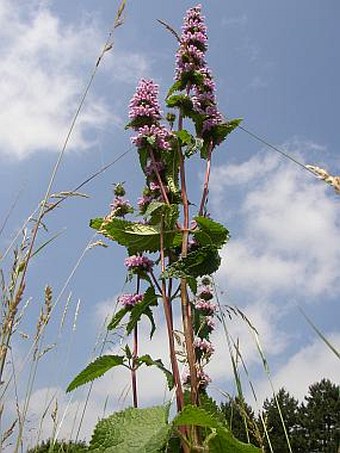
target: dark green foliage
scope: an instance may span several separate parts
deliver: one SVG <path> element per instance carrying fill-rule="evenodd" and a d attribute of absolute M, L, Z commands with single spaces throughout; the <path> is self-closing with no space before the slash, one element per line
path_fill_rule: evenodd
<path fill-rule="evenodd" d="M 277 400 L 282 413 L 282 415 L 289 439 L 292 450 L 298 452 L 305 451 L 304 438 L 301 434 L 303 429 L 300 416 L 298 401 L 293 397 L 282 387 L 277 394 Z M 270 399 L 266 399 L 263 405 L 263 415 L 269 435 L 270 441 L 273 448 L 274 452 L 289 452 L 289 448 L 287 442 L 277 406 L 274 397 Z M 266 451 L 270 451 L 268 444 L 266 446 Z"/>
<path fill-rule="evenodd" d="M 227 402 L 221 404 L 221 410 L 225 418 L 227 425 L 233 434 L 238 440 L 251 443 L 258 446 L 257 423 L 254 413 L 251 407 L 242 399 L 236 397 L 231 399 Z"/>
<path fill-rule="evenodd" d="M 226 123 L 219 124 L 215 126 L 208 132 L 206 134 L 203 138 L 205 143 L 201 151 L 201 156 L 204 160 L 208 157 L 209 151 L 209 143 L 212 141 L 214 145 L 218 145 L 222 143 L 231 132 L 236 128 L 237 128 L 242 121 L 242 118 L 237 118 L 226 122 Z"/>
<path fill-rule="evenodd" d="M 179 214 L 179 210 L 177 205 L 168 205 L 162 202 L 157 201 L 153 201 L 148 207 L 144 215 L 146 219 L 148 219 L 149 223 L 153 225 L 160 225 L 162 222 L 164 230 L 174 230 Z"/>
<path fill-rule="evenodd" d="M 90 444 L 89 451 L 99 453 L 155 453 L 163 451 L 168 440 L 170 433 L 171 426 L 167 423 L 169 406 L 158 406 L 146 409 L 140 409 L 130 408 L 120 412 L 115 413 L 109 417 L 98 422 L 95 428 Z"/>
<path fill-rule="evenodd" d="M 174 92 L 179 91 L 181 91 L 185 89 L 188 83 L 192 84 L 193 85 L 198 85 L 202 84 L 203 80 L 203 78 L 202 74 L 197 71 L 193 71 L 191 72 L 187 72 L 183 74 L 182 79 L 175 82 L 170 88 L 167 95 L 167 100 Z"/>
<path fill-rule="evenodd" d="M 308 394 L 305 398 L 305 402 L 301 407 L 301 416 L 305 430 L 305 434 L 307 439 L 307 447 L 305 451 L 312 453 L 338 453 L 340 446 L 340 386 L 333 384 L 329 379 L 323 379 L 319 382 L 314 384 L 309 387 Z"/>
<path fill-rule="evenodd" d="M 38 445 L 27 450 L 27 453 L 80 453 L 87 452 L 88 450 L 85 442 L 61 441 L 57 441 L 54 443 L 50 440 L 44 441 Z"/>
<path fill-rule="evenodd" d="M 188 253 L 188 254 L 185 258 L 181 258 L 176 262 L 169 266 L 163 274 L 163 278 L 182 278 L 189 277 L 194 278 L 216 272 L 219 267 L 221 260 L 216 247 L 212 246 L 203 246 L 196 250 Z"/>
<path fill-rule="evenodd" d="M 184 116 L 186 112 L 190 112 L 192 110 L 193 106 L 191 98 L 188 95 L 184 94 L 175 94 L 168 97 L 166 102 L 168 107 L 171 108 L 179 108 L 183 111 Z"/>
<path fill-rule="evenodd" d="M 179 144 L 183 149 L 186 157 L 190 157 L 202 148 L 203 144 L 203 139 L 195 137 L 186 130 L 182 128 L 182 130 L 175 132 L 175 134 L 179 140 Z"/>
<path fill-rule="evenodd" d="M 222 423 L 213 415 L 201 408 L 187 405 L 180 414 L 176 416 L 173 422 L 174 426 L 191 425 L 206 428 L 206 434 L 203 443 L 207 448 L 210 453 L 260 453 L 259 449 L 249 444 L 242 443 L 235 438 L 227 427 Z"/>
<path fill-rule="evenodd" d="M 66 391 L 68 392 L 72 391 L 78 387 L 90 382 L 99 377 L 103 375 L 109 370 L 114 367 L 121 365 L 123 365 L 125 360 L 124 356 L 114 355 L 105 355 L 98 358 L 87 366 L 82 372 L 78 374 L 68 386 Z"/>
<path fill-rule="evenodd" d="M 152 306 L 157 306 L 157 298 L 155 294 L 155 291 L 153 287 L 149 287 L 144 294 L 143 301 L 135 305 L 130 311 L 130 318 L 126 328 L 126 332 L 128 335 L 132 332 L 143 315 L 147 316 L 149 319 L 151 324 L 150 339 L 151 339 L 155 331 L 156 326 L 155 325 L 153 316 L 152 312 L 150 308 Z"/>
<path fill-rule="evenodd" d="M 214 399 L 207 394 L 204 390 L 200 395 L 200 407 L 204 409 L 207 412 L 214 416 L 214 418 L 218 421 L 223 424 L 225 424 L 225 417 L 223 412 Z"/>
<path fill-rule="evenodd" d="M 195 238 L 196 238 L 200 245 L 211 245 L 217 248 L 221 248 L 225 244 L 229 238 L 229 231 L 221 224 L 209 218 L 201 216 L 198 216 L 194 218 L 199 228 L 193 232 Z"/>
<path fill-rule="evenodd" d="M 107 328 L 109 330 L 113 330 L 118 327 L 121 321 L 124 317 L 130 310 L 128 307 L 121 308 L 118 312 L 114 314 L 112 319 L 108 325 Z"/>

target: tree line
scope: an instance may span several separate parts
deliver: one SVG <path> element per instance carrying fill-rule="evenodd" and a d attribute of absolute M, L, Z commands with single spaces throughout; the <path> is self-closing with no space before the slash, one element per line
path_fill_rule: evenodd
<path fill-rule="evenodd" d="M 261 413 L 256 415 L 252 409 L 243 398 L 235 397 L 221 404 L 221 409 L 229 424 L 230 429 L 238 439 L 262 447 L 265 452 L 284 453 L 303 453 L 340 453 L 340 387 L 325 378 L 320 381 L 309 386 L 308 391 L 301 403 L 284 388 L 280 389 L 277 394 L 264 401 Z"/>

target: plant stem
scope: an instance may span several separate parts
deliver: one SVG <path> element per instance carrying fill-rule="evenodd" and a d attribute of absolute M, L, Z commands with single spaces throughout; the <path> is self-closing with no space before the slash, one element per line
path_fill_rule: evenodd
<path fill-rule="evenodd" d="M 191 390 L 191 401 L 193 405 L 198 405 L 198 391 L 197 374 L 195 365 L 196 361 L 195 352 L 193 344 L 193 332 L 192 319 L 187 287 L 187 282 L 185 278 L 182 278 L 180 283 L 181 293 L 182 315 L 183 327 L 185 339 L 187 358 L 189 367 Z M 185 171 L 184 158 L 181 148 L 179 147 L 178 151 L 179 155 L 181 190 L 181 195 L 183 206 L 183 216 L 184 214 L 182 233 L 182 252 L 181 254 L 182 258 L 187 257 L 188 247 L 189 213 L 189 204 L 187 194 Z M 183 118 L 180 112 L 178 123 L 178 130 L 182 130 L 183 126 Z"/>
<path fill-rule="evenodd" d="M 138 402 L 137 379 L 137 362 L 136 362 L 138 355 L 138 325 L 136 324 L 133 334 L 133 343 L 132 362 L 131 375 L 132 389 L 133 401 L 133 405 L 136 409 L 138 406 Z M 140 278 L 141 277 L 137 276 L 137 282 L 136 293 L 138 294 L 140 290 Z"/>
<path fill-rule="evenodd" d="M 167 294 L 167 291 L 165 279 L 162 279 L 161 288 L 162 296 L 166 321 L 168 338 L 170 357 L 175 386 L 176 390 L 176 395 L 177 409 L 179 413 L 184 407 L 184 400 L 183 393 L 180 376 L 177 359 L 176 357 L 175 346 L 173 331 L 173 321 L 171 304 L 170 299 Z M 161 268 L 162 274 L 165 270 L 165 258 L 164 247 L 163 224 L 163 218 L 162 220 L 161 226 L 160 241 Z"/>
<path fill-rule="evenodd" d="M 138 355 L 138 326 L 136 325 L 134 329 L 134 344 L 133 351 L 132 364 L 131 375 L 132 385 L 133 401 L 133 405 L 136 409 L 138 407 L 137 386 L 137 380 L 136 359 Z"/>
<path fill-rule="evenodd" d="M 199 210 L 199 214 L 200 216 L 204 215 L 204 210 L 209 190 L 209 184 L 211 168 L 211 158 L 213 147 L 213 142 L 212 139 L 209 145 L 206 167 L 205 178 L 204 183 L 202 197 Z"/>
<path fill-rule="evenodd" d="M 160 187 L 161 193 L 164 201 L 167 205 L 171 205 L 170 204 L 166 191 L 164 184 L 160 176 L 160 175 L 159 171 L 157 167 L 157 163 L 153 150 L 151 146 L 148 147 L 150 148 L 148 148 L 151 159 L 154 166 L 154 170 Z"/>

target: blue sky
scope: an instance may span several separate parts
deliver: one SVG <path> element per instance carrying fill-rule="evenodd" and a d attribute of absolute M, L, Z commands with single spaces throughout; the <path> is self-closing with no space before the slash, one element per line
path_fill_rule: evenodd
<path fill-rule="evenodd" d="M 339 349 L 340 215 L 339 195 L 309 173 L 257 142 L 242 131 L 236 131 L 215 155 L 209 206 L 213 217 L 225 224 L 231 232 L 231 241 L 223 251 L 223 264 L 216 278 L 222 303 L 236 305 L 246 313 L 258 330 L 277 388 L 283 384 L 300 399 L 305 393 L 308 385 L 324 376 L 337 382 L 340 370 L 339 361 L 319 340 L 298 311 L 301 307 Z M 336 1 L 307 0 L 278 2 L 250 0 L 233 2 L 201 2 L 209 30 L 209 63 L 215 75 L 219 106 L 228 118 L 243 117 L 245 126 L 305 163 L 319 165 L 335 175 L 340 173 L 339 131 L 340 69 L 338 56 L 340 4 Z M 118 3 L 104 0 L 100 2 L 37 1 L 29 2 L 4 0 L 0 7 L 1 64 L 0 73 L 0 141 L 1 169 L 0 212 L 3 220 L 15 199 L 19 197 L 0 238 L 0 246 L 3 254 L 22 224 L 43 197 L 51 171 L 77 105 L 112 23 Z M 53 192 L 72 189 L 103 165 L 130 147 L 129 133 L 123 129 L 127 119 L 127 104 L 140 77 L 151 77 L 158 81 L 163 98 L 173 79 L 175 39 L 155 21 L 159 17 L 179 30 L 186 9 L 194 4 L 187 1 L 135 0 L 127 3 L 125 24 L 116 31 L 114 49 L 106 54 L 95 79 L 54 185 Z M 57 392 L 61 408 L 70 407 L 70 414 L 85 397 L 80 390 L 68 405 L 63 391 L 69 381 L 89 361 L 101 323 L 114 304 L 124 284 L 123 250 L 112 244 L 107 249 L 97 247 L 88 251 L 61 297 L 45 340 L 47 345 L 55 342 L 59 345 L 41 360 L 31 411 L 38 414 L 47 392 Z M 112 197 L 112 183 L 125 181 L 130 201 L 137 200 L 143 181 L 133 149 L 127 156 L 83 189 L 89 198 L 69 199 L 46 219 L 48 233 L 41 231 L 39 244 L 61 231 L 60 236 L 41 252 L 30 268 L 25 298 L 32 298 L 20 329 L 33 337 L 45 285 L 51 284 L 56 299 L 71 272 L 93 235 L 88 226 L 89 219 L 106 214 Z M 236 319 L 229 323 L 234 337 L 238 339 L 261 399 L 271 391 L 261 368 L 255 344 L 244 324 Z M 117 398 L 123 388 L 121 372 L 116 372 L 96 383 L 89 413 L 84 425 L 84 435 L 101 414 L 108 389 L 112 387 L 111 408 L 121 407 L 131 401 Z M 220 390 L 234 393 L 230 366 L 222 331 L 217 331 L 215 341 L 218 349 L 210 371 L 216 382 L 211 391 L 220 398 Z M 163 400 L 163 385 L 157 371 L 141 379 L 143 404 Z M 203 169 L 194 164 L 189 177 L 191 199 L 197 202 Z M 24 357 L 31 344 L 18 335 L 15 344 L 17 357 Z M 154 355 L 165 357 L 161 331 L 150 347 Z M 64 307 L 70 294 L 69 310 L 63 334 L 57 334 Z M 73 317 L 80 300 L 76 331 L 72 333 Z M 68 433 L 64 424 L 60 432 Z"/>

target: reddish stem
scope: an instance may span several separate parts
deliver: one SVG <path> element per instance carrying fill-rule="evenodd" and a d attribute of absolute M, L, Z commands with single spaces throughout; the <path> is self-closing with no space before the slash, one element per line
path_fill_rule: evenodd
<path fill-rule="evenodd" d="M 166 191 L 164 184 L 160 176 L 160 174 L 157 167 L 157 162 L 152 148 L 150 145 L 149 150 L 149 152 L 152 162 L 154 166 L 154 170 L 156 175 L 157 180 L 159 184 L 161 192 L 163 199 L 166 204 L 170 205 L 170 204 Z"/>
<path fill-rule="evenodd" d="M 162 279 L 161 288 L 163 302 L 166 322 L 167 328 L 168 340 L 172 369 L 176 391 L 176 395 L 177 409 L 179 413 L 184 407 L 184 400 L 183 393 L 177 359 L 176 357 L 174 336 L 173 333 L 173 324 L 172 309 L 170 299 L 167 295 L 165 279 Z M 160 241 L 161 268 L 162 274 L 165 270 L 165 261 L 164 244 L 163 229 L 161 226 Z M 161 225 L 163 227 L 163 221 Z"/>
<path fill-rule="evenodd" d="M 199 210 L 199 214 L 201 217 L 204 213 L 204 209 L 206 202 L 207 196 L 208 196 L 211 167 L 211 159 L 213 147 L 213 142 L 212 139 L 209 145 L 208 153 L 206 167 L 205 177 L 203 189 L 202 197 Z"/>
<path fill-rule="evenodd" d="M 137 324 L 134 329 L 134 346 L 132 356 L 132 364 L 131 375 L 132 385 L 133 401 L 133 405 L 136 409 L 138 406 L 138 402 L 137 381 L 137 375 L 136 360 L 138 356 L 138 329 Z"/>
<path fill-rule="evenodd" d="M 133 401 L 133 405 L 136 409 L 138 406 L 138 402 L 137 379 L 137 363 L 136 361 L 138 357 L 138 325 L 136 324 L 133 334 L 133 343 L 132 362 L 131 375 L 132 389 Z M 141 277 L 137 276 L 137 284 L 136 293 L 138 294 L 140 290 L 140 278 Z"/>
<path fill-rule="evenodd" d="M 193 331 L 191 311 L 187 288 L 187 282 L 185 278 L 181 278 L 181 293 L 182 315 L 183 327 L 185 339 L 187 356 L 190 374 L 191 392 L 191 401 L 193 405 L 198 405 L 198 391 L 197 374 L 195 365 L 196 361 L 195 350 L 193 344 Z M 182 231 L 182 258 L 187 257 L 188 247 L 189 213 L 189 203 L 187 195 L 186 180 L 185 172 L 184 157 L 180 146 L 178 150 L 179 155 L 181 190 L 181 194 L 183 205 L 183 211 L 184 219 Z M 178 123 L 178 128 L 180 131 L 183 127 L 183 118 L 180 112 Z M 187 94 L 190 89 L 188 88 Z"/>

